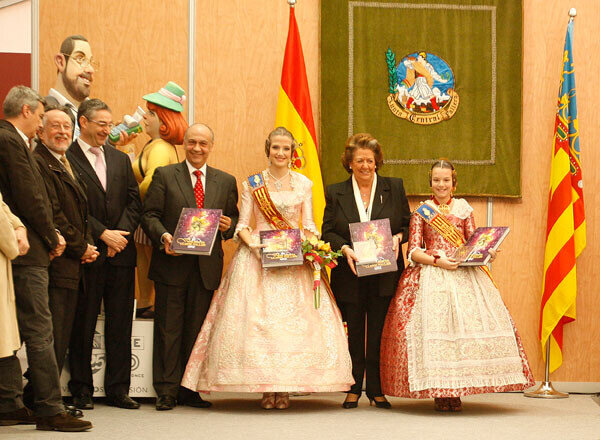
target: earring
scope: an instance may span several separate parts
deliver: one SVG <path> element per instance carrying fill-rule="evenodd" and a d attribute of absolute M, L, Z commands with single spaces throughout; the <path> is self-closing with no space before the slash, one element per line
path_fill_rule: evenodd
<path fill-rule="evenodd" d="M 291 159 L 288 163 L 288 169 L 292 169 L 292 164 Z"/>

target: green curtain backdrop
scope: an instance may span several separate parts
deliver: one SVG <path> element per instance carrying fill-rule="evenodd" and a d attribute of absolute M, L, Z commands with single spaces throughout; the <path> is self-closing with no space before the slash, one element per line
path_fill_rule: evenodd
<path fill-rule="evenodd" d="M 433 161 L 441 157 L 447 158 L 455 163 L 458 174 L 457 194 L 471 195 L 517 197 L 521 195 L 520 173 L 522 78 L 522 0 L 473 0 L 367 1 L 327 0 L 321 6 L 322 107 L 321 129 L 322 165 L 326 183 L 330 184 L 348 178 L 339 161 L 345 141 L 350 134 L 364 132 L 372 133 L 383 146 L 385 164 L 380 174 L 403 178 L 408 194 L 430 194 L 428 171 Z M 420 125 L 395 116 L 387 102 L 394 85 L 389 82 L 396 73 L 393 66 L 398 66 L 408 54 L 428 53 L 428 62 L 438 57 L 447 63 L 455 80 L 453 89 L 458 95 L 458 105 L 452 117 L 436 124 Z"/>

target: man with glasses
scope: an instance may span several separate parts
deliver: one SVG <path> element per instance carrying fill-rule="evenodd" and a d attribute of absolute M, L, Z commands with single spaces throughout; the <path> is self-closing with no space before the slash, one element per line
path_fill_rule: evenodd
<path fill-rule="evenodd" d="M 64 236 L 66 243 L 65 253 L 51 261 L 49 269 L 49 283 L 48 294 L 54 340 L 54 348 L 59 374 L 62 370 L 70 340 L 83 268 L 82 264 L 94 262 L 98 255 L 89 231 L 87 219 L 88 215 L 87 200 L 83 184 L 72 168 L 65 155 L 72 141 L 72 122 L 67 107 L 46 106 L 43 121 L 43 127 L 38 133 L 40 141 L 33 154 L 38 164 L 49 197 L 52 202 L 54 223 Z M 24 389 L 24 401 L 27 406 L 33 407 L 33 379 L 29 374 L 30 381 Z M 82 412 L 78 410 L 71 413 L 80 416 Z"/>
<path fill-rule="evenodd" d="M 58 370 L 52 342 L 52 324 L 48 302 L 48 267 L 51 259 L 59 257 L 63 253 L 66 243 L 53 219 L 51 203 L 38 167 L 29 151 L 29 142 L 42 124 L 44 99 L 36 92 L 26 86 L 16 86 L 9 91 L 3 104 L 6 119 L 0 121 L 0 192 L 10 209 L 24 224 L 30 245 L 28 252 L 13 261 L 12 268 L 19 332 L 25 344 L 34 397 L 35 416 L 22 404 L 23 385 L 19 361 L 15 354 L 0 359 L 0 425 L 35 424 L 38 430 L 85 431 L 92 427 L 90 422 L 76 419 L 64 410 L 61 394 Z"/>
<path fill-rule="evenodd" d="M 87 99 L 79 106 L 78 119 L 81 130 L 79 138 L 72 144 L 66 153 L 75 173 L 85 182 L 89 213 L 88 222 L 93 240 L 100 254 L 95 262 L 85 265 L 84 270 L 85 288 L 79 294 L 77 308 L 69 350 L 69 361 L 71 376 L 69 388 L 73 396 L 73 404 L 80 409 L 93 409 L 92 349 L 97 318 L 102 300 L 104 299 L 106 364 L 104 383 L 107 405 L 136 410 L 140 405 L 128 396 L 130 383 L 131 363 L 131 339 L 134 298 L 134 273 L 136 262 L 136 250 L 133 240 L 133 234 L 138 225 L 141 213 L 141 204 L 138 188 L 128 156 L 113 148 L 104 146 L 113 124 L 111 110 L 105 103 L 98 99 Z"/>
<path fill-rule="evenodd" d="M 57 68 L 57 77 L 54 88 L 50 88 L 49 95 L 46 99 L 48 104 L 61 105 L 69 107 L 72 120 L 75 125 L 75 137 L 79 136 L 79 127 L 76 120 L 77 114 L 77 110 L 80 104 L 89 97 L 94 76 L 98 66 L 92 55 L 92 51 L 89 43 L 86 38 L 80 35 L 73 35 L 68 37 L 62 42 L 59 53 L 54 56 L 54 61 Z"/>
<path fill-rule="evenodd" d="M 79 136 L 80 128 L 77 119 L 77 112 L 81 103 L 89 98 L 94 75 L 100 67 L 98 62 L 93 58 L 91 47 L 87 39 L 81 35 L 73 35 L 68 37 L 62 42 L 59 53 L 54 56 L 54 60 L 57 70 L 57 77 L 54 88 L 50 88 L 49 95 L 45 98 L 48 105 L 65 106 L 69 108 L 72 121 L 74 125 L 73 140 Z M 120 140 L 115 145 L 123 146 L 131 142 L 138 134 L 128 135 L 122 131 Z M 106 145 L 113 145 L 107 137 Z"/>

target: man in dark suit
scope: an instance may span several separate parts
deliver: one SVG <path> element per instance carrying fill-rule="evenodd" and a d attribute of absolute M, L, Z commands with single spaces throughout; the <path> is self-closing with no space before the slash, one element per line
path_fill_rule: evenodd
<path fill-rule="evenodd" d="M 75 406 L 81 409 L 93 409 L 92 397 L 94 389 L 91 366 L 92 350 L 97 318 L 102 300 L 104 300 L 105 322 L 106 370 L 104 383 L 107 405 L 130 409 L 138 409 L 140 405 L 128 396 L 131 371 L 131 340 L 134 288 L 134 272 L 136 261 L 136 250 L 132 238 L 141 214 L 141 204 L 138 188 L 128 156 L 112 147 L 103 146 L 112 126 L 112 115 L 109 107 L 98 98 L 83 101 L 79 108 L 78 119 L 81 130 L 80 137 L 72 144 L 67 152 L 67 157 L 75 173 L 85 183 L 89 212 L 88 223 L 94 243 L 100 253 L 96 261 L 85 266 L 85 289 L 80 292 L 69 352 L 71 378 L 69 385 Z"/>
<path fill-rule="evenodd" d="M 0 191 L 12 212 L 20 218 L 27 230 L 30 248 L 26 254 L 15 259 L 13 263 L 13 273 L 19 330 L 27 349 L 27 357 L 32 380 L 37 423 L 22 401 L 22 381 L 20 363 L 15 355 L 0 359 L 0 424 L 36 423 L 39 430 L 82 431 L 92 428 L 91 422 L 78 420 L 64 411 L 61 395 L 58 370 L 52 342 L 52 323 L 48 303 L 48 267 L 50 259 L 61 255 L 65 247 L 65 241 L 53 222 L 51 206 L 42 177 L 29 149 L 29 142 L 41 124 L 43 113 L 43 98 L 29 87 L 17 86 L 9 91 L 3 106 L 6 120 L 0 121 Z"/>
<path fill-rule="evenodd" d="M 83 182 L 74 174 L 65 154 L 71 143 L 72 137 L 72 124 L 68 107 L 46 106 L 43 122 L 43 127 L 39 134 L 40 141 L 33 154 L 37 162 L 53 207 L 54 223 L 64 236 L 66 241 L 66 248 L 64 254 L 52 260 L 49 270 L 49 305 L 52 318 L 55 352 L 59 374 L 62 370 L 71 335 L 82 273 L 82 263 L 90 263 L 96 260 L 98 253 L 89 232 L 88 223 L 87 200 Z"/>
<path fill-rule="evenodd" d="M 223 265 L 222 241 L 232 237 L 239 217 L 237 206 L 238 194 L 235 177 L 206 165 L 206 161 L 214 146 L 214 135 L 211 129 L 203 124 L 194 124 L 187 129 L 184 139 L 186 160 L 180 163 L 158 168 L 155 173 L 145 198 L 142 226 L 154 245 L 148 277 L 155 281 L 156 295 L 153 358 L 153 382 L 158 398 L 156 404 L 156 410 L 171 410 L 177 403 L 197 407 L 209 407 L 210 403 L 201 399 L 200 395 L 180 386 L 184 369 L 209 307 L 213 293 L 219 286 Z M 210 256 L 178 255 L 172 251 L 171 246 L 175 229 L 182 210 L 187 207 L 211 208 L 223 210 L 215 243 Z"/>

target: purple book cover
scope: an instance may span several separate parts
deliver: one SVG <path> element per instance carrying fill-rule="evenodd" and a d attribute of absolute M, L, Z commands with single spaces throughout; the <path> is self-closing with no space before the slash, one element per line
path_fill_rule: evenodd
<path fill-rule="evenodd" d="M 299 229 L 289 229 L 285 230 L 270 230 L 260 231 L 260 238 L 261 244 L 267 245 L 262 250 L 262 266 L 266 268 L 271 267 L 277 267 L 297 265 L 303 264 L 302 241 L 301 235 Z"/>
<path fill-rule="evenodd" d="M 479 227 L 474 232 L 465 245 L 457 249 L 453 257 L 461 262 L 459 266 L 475 266 L 486 265 L 489 261 L 491 257 L 489 250 L 496 250 L 510 231 L 510 227 Z"/>
<path fill-rule="evenodd" d="M 181 254 L 210 255 L 214 244 L 219 225 L 219 220 L 223 210 L 217 209 L 183 208 L 173 237 L 172 248 L 173 251 Z"/>
<path fill-rule="evenodd" d="M 359 277 L 372 275 L 395 271 L 397 270 L 397 263 L 393 247 L 393 243 L 389 219 L 388 218 L 349 224 L 351 239 L 353 243 L 353 248 L 360 261 L 356 265 L 357 273 Z"/>

